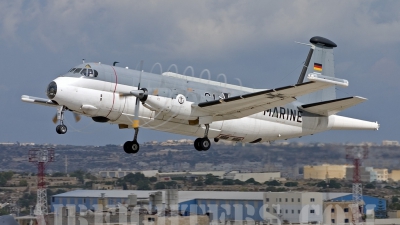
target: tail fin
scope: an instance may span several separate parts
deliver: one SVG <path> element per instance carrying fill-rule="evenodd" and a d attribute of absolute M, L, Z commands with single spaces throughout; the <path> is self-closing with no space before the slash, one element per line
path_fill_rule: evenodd
<path fill-rule="evenodd" d="M 338 47 L 335 43 L 323 37 L 315 36 L 310 39 L 311 47 L 297 83 L 299 84 L 304 82 L 304 78 L 307 74 L 317 72 L 315 73 L 320 73 L 325 76 L 335 77 L 334 70 L 334 59 L 333 48 Z M 300 97 L 299 100 L 304 103 L 312 103 L 326 101 L 336 99 L 336 95 L 335 86 L 334 86 Z"/>

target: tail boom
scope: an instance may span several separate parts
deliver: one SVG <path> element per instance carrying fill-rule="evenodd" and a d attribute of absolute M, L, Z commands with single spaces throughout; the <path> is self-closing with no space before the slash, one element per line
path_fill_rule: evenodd
<path fill-rule="evenodd" d="M 329 116 L 329 120 L 332 120 L 331 127 L 332 130 L 377 130 L 379 129 L 379 125 L 377 122 L 373 122 L 356 119 L 352 118 L 335 115 Z"/>

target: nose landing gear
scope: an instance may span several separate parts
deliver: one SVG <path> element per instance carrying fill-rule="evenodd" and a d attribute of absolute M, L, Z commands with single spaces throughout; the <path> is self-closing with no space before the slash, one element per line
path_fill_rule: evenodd
<path fill-rule="evenodd" d="M 62 106 L 58 107 L 57 111 L 57 115 L 56 119 L 60 121 L 60 123 L 56 128 L 56 132 L 59 134 L 65 134 L 67 131 L 67 126 L 65 126 L 63 122 L 64 120 L 64 116 L 65 106 Z"/>
<path fill-rule="evenodd" d="M 133 141 L 128 141 L 124 143 L 123 147 L 124 151 L 128 154 L 136 154 L 139 150 L 140 147 L 138 142 L 137 141 L 137 137 L 139 129 L 138 128 L 134 128 L 135 132 Z"/>
<path fill-rule="evenodd" d="M 197 151 L 206 151 L 210 148 L 211 144 L 210 140 L 208 138 L 209 124 L 205 124 L 206 130 L 203 138 L 197 138 L 194 143 L 194 146 Z"/>

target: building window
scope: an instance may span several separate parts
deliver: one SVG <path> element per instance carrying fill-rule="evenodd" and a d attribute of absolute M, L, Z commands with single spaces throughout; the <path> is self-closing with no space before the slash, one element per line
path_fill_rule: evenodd
<path fill-rule="evenodd" d="M 331 210 L 331 213 L 334 213 L 335 211 L 335 209 L 333 207 Z"/>
<path fill-rule="evenodd" d="M 294 210 L 292 210 L 292 214 L 294 214 Z"/>
<path fill-rule="evenodd" d="M 288 202 L 288 200 L 289 199 L 285 198 L 285 202 Z"/>
<path fill-rule="evenodd" d="M 279 213 L 282 214 L 282 210 L 280 208 Z"/>
<path fill-rule="evenodd" d="M 310 199 L 311 202 L 315 202 L 315 199 L 313 198 Z"/>
<path fill-rule="evenodd" d="M 288 210 L 286 208 L 285 213 L 288 214 Z"/>
<path fill-rule="evenodd" d="M 349 209 L 348 208 L 344 208 L 344 212 L 349 212 Z"/>
<path fill-rule="evenodd" d="M 294 198 L 292 198 L 291 201 L 294 202 Z"/>
<path fill-rule="evenodd" d="M 349 219 L 345 219 L 344 221 L 345 223 L 349 223 Z"/>
<path fill-rule="evenodd" d="M 298 202 L 300 202 L 300 198 L 298 198 Z"/>
<path fill-rule="evenodd" d="M 335 219 L 331 219 L 331 223 L 335 223 Z"/>
<path fill-rule="evenodd" d="M 266 212 L 270 212 L 270 209 L 268 208 L 266 208 Z"/>
<path fill-rule="evenodd" d="M 269 198 L 266 198 L 266 202 L 269 202 Z"/>
<path fill-rule="evenodd" d="M 279 202 L 281 202 L 281 198 L 279 198 Z"/>
<path fill-rule="evenodd" d="M 300 214 L 301 210 L 298 210 L 298 214 Z"/>
<path fill-rule="evenodd" d="M 311 209 L 310 212 L 312 214 L 316 213 L 315 212 L 315 210 Z"/>

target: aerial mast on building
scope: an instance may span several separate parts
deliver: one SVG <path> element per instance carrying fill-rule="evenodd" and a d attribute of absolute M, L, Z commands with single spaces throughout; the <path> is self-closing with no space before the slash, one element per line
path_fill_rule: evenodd
<path fill-rule="evenodd" d="M 349 159 L 353 161 L 353 166 L 354 166 L 353 170 L 352 191 L 353 196 L 352 217 L 352 224 L 360 224 L 361 220 L 361 216 L 363 212 L 362 186 L 361 173 L 360 168 L 362 164 L 362 160 L 366 159 L 368 156 L 368 146 L 347 146 L 346 149 L 346 159 Z"/>
<path fill-rule="evenodd" d="M 48 214 L 47 193 L 45 178 L 45 173 L 46 165 L 50 162 L 54 162 L 55 158 L 54 153 L 54 149 L 30 149 L 29 152 L 29 162 L 36 164 L 38 169 L 37 178 L 37 201 L 36 206 L 34 211 L 34 215 L 36 215 L 39 225 L 45 225 L 46 223 L 45 218 Z"/>

